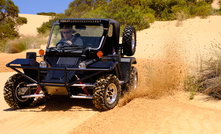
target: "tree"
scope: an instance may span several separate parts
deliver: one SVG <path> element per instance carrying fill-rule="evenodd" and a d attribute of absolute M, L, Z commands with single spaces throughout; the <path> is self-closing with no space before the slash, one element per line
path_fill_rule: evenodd
<path fill-rule="evenodd" d="M 10 0 L 0 0 L 0 40 L 12 39 L 16 37 L 19 37 L 18 28 L 19 26 L 27 23 L 27 19 L 23 17 L 19 17 L 18 15 L 19 11 L 18 7 L 15 4 L 14 6 L 14 2 Z"/>
<path fill-rule="evenodd" d="M 95 1 L 93 0 L 75 0 L 69 4 L 69 8 L 66 10 L 65 11 L 65 15 L 69 16 L 70 17 L 77 18 L 81 18 L 81 15 L 82 17 L 85 13 L 89 12 L 95 8 L 94 5 Z"/>
<path fill-rule="evenodd" d="M 53 17 L 52 19 L 51 19 L 47 22 L 42 23 L 41 27 L 37 28 L 38 33 L 40 34 L 44 34 L 48 32 L 48 30 L 49 32 L 51 28 L 54 21 L 56 21 L 62 18 L 66 18 L 68 16 L 65 16 L 62 12 L 61 14 L 57 14 L 54 16 Z"/>
<path fill-rule="evenodd" d="M 157 20 L 161 20 L 165 21 L 178 19 L 181 20 L 196 16 L 199 16 L 203 18 L 211 14 L 212 9 L 210 4 L 212 0 L 74 0 L 69 4 L 69 8 L 65 12 L 64 17 L 77 18 L 106 18 L 113 19 L 121 23 L 121 28 L 127 25 L 132 25 L 138 30 L 144 29 L 149 27 L 149 23 L 151 23 Z M 49 25 L 45 24 L 44 25 L 45 28 L 39 30 L 39 32 L 45 32 Z"/>

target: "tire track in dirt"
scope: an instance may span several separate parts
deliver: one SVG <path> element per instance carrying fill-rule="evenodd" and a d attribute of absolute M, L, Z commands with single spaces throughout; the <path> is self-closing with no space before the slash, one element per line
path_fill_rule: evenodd
<path fill-rule="evenodd" d="M 164 133 L 175 133 L 179 132 L 184 133 L 202 133 L 200 134 L 207 133 L 216 133 L 221 131 L 221 129 L 219 126 L 220 122 L 221 124 L 220 118 L 221 120 L 220 110 L 218 110 L 207 108 L 195 106 L 191 104 L 191 101 L 187 101 L 187 103 L 183 103 L 176 99 L 168 98 L 168 100 L 166 99 L 161 100 L 166 102 L 165 105 L 169 107 L 163 107 L 162 112 L 167 114 L 169 115 L 165 116 L 161 123 L 160 128 Z"/>
<path fill-rule="evenodd" d="M 39 106 L 31 107 L 24 109 L 13 110 L 8 106 L 4 100 L 3 94 L 3 90 L 0 90 L 0 129 L 2 134 L 17 133 L 30 133 L 34 134 L 45 133 L 52 133 L 57 134 L 66 133 L 80 124 L 92 116 L 99 112 L 95 110 L 91 100 L 72 99 L 67 96 L 57 96 L 53 97 L 49 102 Z M 15 73 L 0 73 L 1 79 L 0 87 L 3 89 L 4 84 L 8 78 Z"/>
<path fill-rule="evenodd" d="M 104 113 L 99 113 L 90 118 L 88 121 L 81 124 L 76 128 L 68 133 L 75 134 L 79 133 L 84 134 L 88 134 L 92 132 L 98 134 L 112 134 L 114 133 L 119 134 L 123 133 L 132 134 L 142 133 L 149 134 L 164 134 L 169 133 L 174 134 L 178 133 L 199 134 L 218 133 L 221 132 L 220 124 L 221 120 L 220 110 L 207 108 L 203 107 L 195 106 L 191 104 L 192 102 L 188 100 L 185 101 L 185 103 L 173 97 L 169 96 L 157 100 L 153 99 L 143 98 L 138 98 L 132 101 L 125 106 L 116 108 L 112 110 L 108 111 Z"/>
<path fill-rule="evenodd" d="M 83 111 L 83 108 L 82 111 L 76 112 L 77 111 L 65 112 L 35 112 L 23 112 L 19 111 L 13 112 L 14 116 L 13 117 L 15 118 L 11 118 L 1 119 L 0 122 L 1 126 L 0 124 L 1 133 L 5 134 L 8 133 L 58 133 L 56 134 L 67 133 L 70 129 L 74 128 L 87 119 L 96 113 L 97 112 L 91 111 Z"/>

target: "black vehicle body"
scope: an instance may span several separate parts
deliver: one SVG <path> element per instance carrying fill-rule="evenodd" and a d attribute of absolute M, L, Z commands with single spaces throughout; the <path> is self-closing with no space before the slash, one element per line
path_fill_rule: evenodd
<path fill-rule="evenodd" d="M 32 102 L 35 97 L 41 97 L 51 95 L 67 95 L 72 98 L 91 99 L 97 109 L 104 110 L 108 110 L 114 108 L 117 104 L 121 93 L 137 86 L 137 72 L 133 64 L 136 64 L 136 57 L 128 57 L 134 54 L 136 45 L 136 34 L 135 29 L 131 26 L 125 28 L 123 36 L 130 36 L 123 38 L 122 44 L 119 44 L 120 34 L 120 25 L 117 21 L 109 19 L 84 19 L 68 18 L 66 19 L 61 19 L 53 23 L 52 28 L 44 55 L 42 55 L 43 61 L 38 63 L 36 60 L 36 53 L 32 52 L 27 52 L 26 59 L 16 59 L 6 65 L 18 73 L 10 78 L 15 80 L 14 85 L 8 86 L 9 83 L 6 82 L 4 92 L 4 96 L 7 103 L 14 109 L 26 107 Z M 73 25 L 77 32 L 80 32 L 80 36 L 83 41 L 83 46 L 76 46 L 60 48 L 57 48 L 55 43 L 63 37 L 59 29 L 65 25 Z M 132 78 L 131 74 L 136 78 Z M 90 34 L 94 32 L 92 36 Z M 9 101 L 11 99 L 14 101 Z"/>

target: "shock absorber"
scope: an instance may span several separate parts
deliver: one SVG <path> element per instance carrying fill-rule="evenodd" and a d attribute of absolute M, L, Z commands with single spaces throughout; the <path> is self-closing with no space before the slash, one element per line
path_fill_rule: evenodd
<path fill-rule="evenodd" d="M 85 86 L 82 86 L 81 88 L 83 91 L 87 96 L 90 95 Z M 75 77 L 78 79 L 76 80 L 80 80 L 80 79 L 76 74 Z M 83 84 L 83 82 L 79 82 L 78 84 Z"/>
<path fill-rule="evenodd" d="M 41 87 L 39 86 L 37 86 L 37 91 L 36 89 L 35 94 L 39 94 L 40 90 L 41 92 Z"/>

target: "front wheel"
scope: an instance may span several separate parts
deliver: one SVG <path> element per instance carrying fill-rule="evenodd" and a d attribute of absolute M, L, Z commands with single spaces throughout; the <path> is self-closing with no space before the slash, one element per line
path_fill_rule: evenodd
<path fill-rule="evenodd" d="M 31 89 L 25 85 L 29 84 L 28 83 L 28 80 L 23 77 L 19 74 L 15 74 L 9 78 L 5 84 L 4 89 L 4 98 L 6 102 L 10 107 L 14 109 L 18 109 L 23 108 L 28 106 L 33 102 L 34 98 L 22 98 L 23 95 L 28 95 L 32 94 Z"/>
<path fill-rule="evenodd" d="M 115 107 L 118 103 L 120 97 L 121 87 L 119 83 L 119 81 L 117 77 L 116 76 L 112 74 L 107 74 L 109 75 L 104 75 L 98 79 L 95 83 L 95 87 L 93 91 L 93 99 L 92 101 L 95 107 L 96 108 L 100 110 L 109 110 Z"/>

